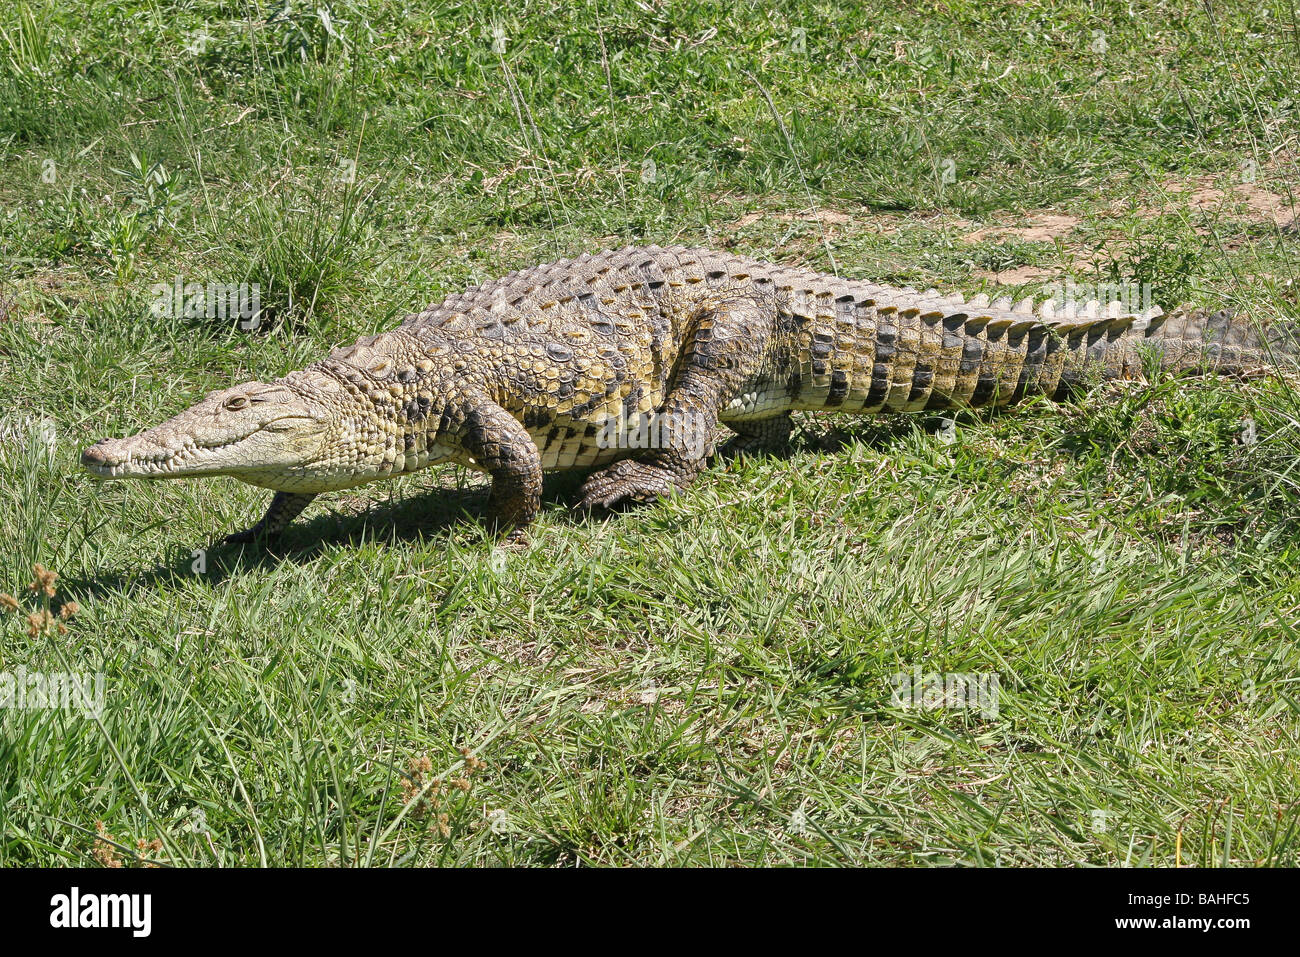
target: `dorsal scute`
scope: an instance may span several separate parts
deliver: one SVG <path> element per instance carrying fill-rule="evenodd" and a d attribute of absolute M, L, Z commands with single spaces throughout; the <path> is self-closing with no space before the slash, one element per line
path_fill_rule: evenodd
<path fill-rule="evenodd" d="M 649 296 L 704 294 L 703 289 L 732 288 L 741 281 L 760 300 L 775 296 L 802 315 L 843 324 L 868 321 L 872 315 L 934 325 L 942 321 L 949 331 L 1011 330 L 1013 334 L 1042 327 L 1070 335 L 1102 331 L 1111 336 L 1161 327 L 1160 310 L 1134 311 L 1114 299 L 1064 302 L 1050 298 L 1040 303 L 995 292 L 964 296 L 960 291 L 885 284 L 830 275 L 799 265 L 775 264 L 729 252 L 674 244 L 612 248 L 521 269 L 455 294 L 406 321 L 418 330 L 439 329 L 449 337 L 472 335 L 486 323 L 497 336 L 503 323 L 507 336 L 532 336 L 532 329 L 557 314 L 588 308 L 608 309 L 610 315 L 642 316 Z"/>

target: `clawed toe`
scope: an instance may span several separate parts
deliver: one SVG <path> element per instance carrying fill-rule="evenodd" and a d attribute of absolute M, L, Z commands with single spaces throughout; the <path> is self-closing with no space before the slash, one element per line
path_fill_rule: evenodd
<path fill-rule="evenodd" d="M 580 500 L 579 507 L 584 510 L 609 509 L 625 499 L 643 501 L 647 499 L 637 497 L 637 490 L 623 487 L 620 483 L 615 483 L 615 485 L 597 492 L 589 492 Z"/>
<path fill-rule="evenodd" d="M 717 449 L 716 454 L 717 459 L 724 462 L 732 461 L 753 454 L 762 448 L 755 443 L 749 442 L 736 438 L 732 438 Z"/>
<path fill-rule="evenodd" d="M 255 526 L 246 530 L 228 535 L 219 541 L 221 545 L 238 545 L 259 544 L 265 546 L 271 545 L 279 537 L 267 533 Z"/>
<path fill-rule="evenodd" d="M 525 552 L 531 547 L 531 540 L 525 527 L 520 526 L 512 529 L 501 536 L 498 546 L 505 551 L 516 552 Z"/>
<path fill-rule="evenodd" d="M 624 460 L 591 476 L 580 489 L 578 507 L 582 509 L 609 509 L 623 501 L 646 503 L 672 493 L 676 487 L 669 474 L 660 468 L 631 460 Z"/>

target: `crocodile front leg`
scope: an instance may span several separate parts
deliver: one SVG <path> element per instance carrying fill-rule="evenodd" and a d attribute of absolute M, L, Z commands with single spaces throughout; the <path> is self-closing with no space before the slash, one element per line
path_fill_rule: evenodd
<path fill-rule="evenodd" d="M 258 541 L 268 543 L 279 537 L 286 526 L 303 511 L 310 502 L 317 496 L 313 493 L 294 493 L 278 491 L 273 497 L 269 507 L 263 518 L 253 526 L 241 532 L 232 534 L 223 539 L 223 544 L 246 544 Z"/>
<path fill-rule="evenodd" d="M 506 533 L 506 544 L 525 544 L 527 540 L 525 529 L 535 518 L 540 510 L 542 479 L 541 454 L 523 425 L 503 408 L 481 395 L 472 400 L 466 416 L 460 441 L 462 448 L 492 477 L 492 486 L 488 501 L 489 525 L 494 531 Z"/>

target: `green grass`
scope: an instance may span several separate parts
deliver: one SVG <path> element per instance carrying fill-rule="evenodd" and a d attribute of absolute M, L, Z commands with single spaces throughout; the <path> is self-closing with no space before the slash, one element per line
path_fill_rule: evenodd
<path fill-rule="evenodd" d="M 96 821 L 125 849 L 176 864 L 984 864 L 1300 864 L 1297 805 L 1300 401 L 1282 378 L 1163 380 L 1106 387 L 1076 404 L 958 417 L 955 432 L 924 415 L 862 420 L 806 415 L 788 453 L 713 468 L 677 500 L 600 519 L 570 514 L 574 476 L 553 478 L 531 551 L 503 554 L 481 533 L 482 481 L 452 469 L 324 498 L 297 522 L 277 557 L 211 545 L 257 518 L 266 494 L 232 481 L 95 485 L 75 464 L 88 441 L 147 428 L 218 386 L 281 375 L 470 283 L 538 261 L 628 242 L 694 242 L 885 281 L 989 289 L 992 274 L 1024 266 L 1028 292 L 1051 281 L 1150 283 L 1157 301 L 1230 305 L 1265 318 L 1298 318 L 1295 226 L 1230 192 L 1237 184 L 1293 209 L 1300 31 L 1289 0 L 1254 3 L 846 3 L 445 3 L 420 13 L 392 3 L 103 2 L 6 6 L 0 23 L 0 590 L 20 595 L 25 614 L 0 617 L 0 672 L 103 672 L 104 711 L 0 711 L 0 864 L 96 863 Z M 259 282 L 270 321 L 249 332 L 225 320 L 154 315 L 151 285 Z M 896 674 L 997 676 L 997 713 L 895 700 Z M 37 561 L 61 574 L 53 606 L 80 604 L 66 632 L 28 637 L 24 615 L 43 601 L 26 587 Z M 1047 213 L 1071 219 L 1048 235 L 1016 230 Z"/>

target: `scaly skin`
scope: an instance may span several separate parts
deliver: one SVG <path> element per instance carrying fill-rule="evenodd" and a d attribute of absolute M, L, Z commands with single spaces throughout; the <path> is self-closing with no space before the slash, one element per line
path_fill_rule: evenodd
<path fill-rule="evenodd" d="M 493 477 L 489 511 L 516 542 L 538 512 L 543 470 L 597 468 L 580 492 L 587 507 L 645 500 L 689 486 L 704 466 L 718 422 L 738 433 L 724 452 L 739 453 L 768 447 L 786 438 L 794 409 L 865 413 L 1003 405 L 1037 393 L 1059 398 L 1102 378 L 1128 377 L 1140 371 L 1146 345 L 1166 368 L 1239 370 L 1263 364 L 1268 348 L 1248 323 L 1224 313 L 1122 314 L 1118 303 L 1055 315 L 1049 302 L 1035 313 L 1032 304 L 891 288 L 694 248 L 626 248 L 527 269 L 466 291 L 271 384 L 252 382 L 214 393 L 173 419 L 129 439 L 100 441 L 83 452 L 84 467 L 103 478 L 164 478 L 222 474 L 277 491 L 263 521 L 228 541 L 272 538 L 317 495 L 453 461 L 485 471 Z M 655 426 L 647 440 L 624 441 L 611 423 Z"/>

